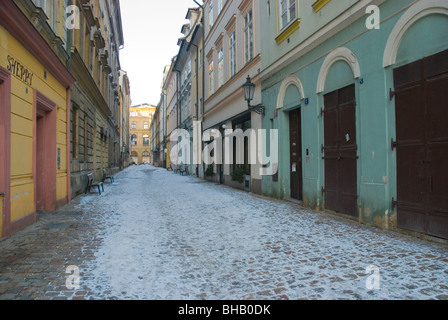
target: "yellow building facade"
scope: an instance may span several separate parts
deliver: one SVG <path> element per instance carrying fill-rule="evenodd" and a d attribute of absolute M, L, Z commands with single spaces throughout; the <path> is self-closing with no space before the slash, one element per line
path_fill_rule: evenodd
<path fill-rule="evenodd" d="M 74 80 L 61 60 L 25 14 L 22 7 L 13 0 L 1 0 L 0 5 L 0 195 L 0 204 L 2 237 L 9 235 L 36 221 L 38 210 L 49 211 L 64 205 L 70 201 L 70 152 L 68 147 L 70 143 L 68 132 L 70 120 L 68 112 L 70 100 L 70 88 Z"/>
<path fill-rule="evenodd" d="M 144 104 L 131 107 L 131 113 L 130 117 L 131 131 L 130 129 L 131 137 L 131 153 L 132 161 L 136 164 L 148 163 L 152 163 L 151 146 L 151 133 L 150 126 L 153 118 L 156 111 L 156 107 L 152 105 L 147 104 Z"/>
<path fill-rule="evenodd" d="M 122 117 L 123 112 L 129 116 L 130 92 L 129 82 L 126 73 L 121 69 L 119 51 L 124 45 L 124 39 L 122 27 L 120 3 L 118 0 L 73 0 L 74 8 L 79 8 L 78 27 L 71 30 L 68 42 L 70 49 L 70 71 L 76 80 L 71 89 L 70 127 L 71 143 L 71 193 L 73 198 L 84 193 L 88 180 L 88 174 L 93 173 L 96 180 L 101 181 L 104 176 L 104 169 L 110 174 L 115 174 L 129 163 L 129 138 L 123 142 L 122 138 L 128 137 L 128 121 Z"/>

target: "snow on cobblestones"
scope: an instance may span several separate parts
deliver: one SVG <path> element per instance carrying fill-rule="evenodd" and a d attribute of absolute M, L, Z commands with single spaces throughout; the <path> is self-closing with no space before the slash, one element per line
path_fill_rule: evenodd
<path fill-rule="evenodd" d="M 83 285 L 91 290 L 93 298 L 142 299 L 187 299 L 378 299 L 448 299 L 448 251 L 446 245 L 422 241 L 414 238 L 361 225 L 339 217 L 304 209 L 296 204 L 260 197 L 192 177 L 187 177 L 150 166 L 134 166 L 117 175 L 115 184 L 107 187 L 104 196 L 94 195 L 83 197 L 79 205 L 82 210 L 95 214 L 101 226 L 98 236 L 104 240 L 97 251 L 95 260 L 83 270 Z M 380 290 L 366 289 L 367 278 L 372 275 L 365 270 L 372 265 L 378 267 L 380 272 Z"/>

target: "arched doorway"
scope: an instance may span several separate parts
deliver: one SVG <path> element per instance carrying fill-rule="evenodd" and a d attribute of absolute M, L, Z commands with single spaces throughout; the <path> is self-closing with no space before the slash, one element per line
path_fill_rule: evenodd
<path fill-rule="evenodd" d="M 142 162 L 145 163 L 149 164 L 151 161 L 150 156 L 150 152 L 146 151 L 144 153 L 143 151 L 142 158 Z"/>
<path fill-rule="evenodd" d="M 133 163 L 138 164 L 139 164 L 139 156 L 137 152 L 136 151 L 132 151 L 131 155 L 132 161 Z"/>
<path fill-rule="evenodd" d="M 322 148 L 324 164 L 324 186 L 322 190 L 324 194 L 324 204 L 326 209 L 356 217 L 358 216 L 357 204 L 358 196 L 358 155 L 356 113 L 356 90 L 354 79 L 360 77 L 360 68 L 356 57 L 351 50 L 343 47 L 334 50 L 328 55 L 324 62 L 320 72 L 317 87 L 317 93 L 323 94 L 323 107 L 321 111 L 323 122 L 323 144 Z"/>
<path fill-rule="evenodd" d="M 37 211 L 42 210 L 47 211 L 54 210 L 56 206 L 56 150 L 57 146 L 56 142 L 57 118 L 57 105 L 38 92 L 36 92 L 35 103 L 36 138 L 34 147 L 35 151 L 35 205 Z"/>
<path fill-rule="evenodd" d="M 282 153 L 286 155 L 279 166 L 289 169 L 287 171 L 283 169 L 285 177 L 285 181 L 289 181 L 289 198 L 302 201 L 304 197 L 303 188 L 303 172 L 302 129 L 302 101 L 304 96 L 304 92 L 302 83 L 298 77 L 294 75 L 290 75 L 285 78 L 280 87 L 277 103 L 278 112 L 282 111 L 282 117 L 286 117 L 285 125 L 289 130 L 282 133 L 288 142 L 288 146 L 284 145 L 285 151 Z"/>
<path fill-rule="evenodd" d="M 387 71 L 393 74 L 393 87 L 390 91 L 390 97 L 395 105 L 395 138 L 391 146 L 396 152 L 396 198 L 393 203 L 397 211 L 397 224 L 399 228 L 448 239 L 448 187 L 446 183 L 448 175 L 448 130 L 446 124 L 448 117 L 448 40 L 445 33 L 448 28 L 448 4 L 440 1 L 420 1 L 408 9 L 398 21 L 389 38 L 385 51 L 383 64 Z M 415 42 L 415 38 L 423 40 Z"/>

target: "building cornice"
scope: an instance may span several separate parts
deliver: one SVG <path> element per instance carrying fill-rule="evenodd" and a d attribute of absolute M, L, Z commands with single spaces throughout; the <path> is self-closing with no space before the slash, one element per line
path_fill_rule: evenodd
<path fill-rule="evenodd" d="M 51 28 L 48 22 L 48 18 L 44 11 L 40 7 L 36 7 L 32 1 L 22 0 L 17 0 L 15 1 L 19 8 L 21 10 L 34 26 L 35 28 L 43 37 L 51 47 L 53 51 L 57 54 L 60 60 L 64 63 L 69 60 L 69 56 L 65 48 L 64 41 L 60 37 L 56 35 L 55 31 Z"/>
<path fill-rule="evenodd" d="M 48 72 L 62 84 L 66 88 L 68 88 L 76 81 L 47 42 L 43 37 L 14 2 L 13 0 L 2 0 L 0 3 L 0 24 L 25 48 L 41 63 Z"/>
<path fill-rule="evenodd" d="M 111 111 L 93 78 L 90 72 L 85 65 L 77 49 L 72 50 L 72 63 L 71 68 L 72 72 L 76 79 L 78 84 L 82 87 L 84 91 L 88 96 L 88 97 L 99 109 L 104 115 L 108 116 L 112 115 Z"/>
<path fill-rule="evenodd" d="M 236 14 L 233 14 L 231 18 L 229 20 L 226 26 L 225 25 L 225 30 L 229 33 L 235 29 L 236 22 L 237 16 Z"/>

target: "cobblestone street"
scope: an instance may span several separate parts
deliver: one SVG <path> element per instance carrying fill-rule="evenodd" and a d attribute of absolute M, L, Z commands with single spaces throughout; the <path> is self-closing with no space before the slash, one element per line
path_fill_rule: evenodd
<path fill-rule="evenodd" d="M 377 299 L 448 299 L 448 249 L 446 245 L 421 240 L 405 235 L 364 226 L 343 218 L 302 208 L 296 204 L 254 196 L 243 192 L 190 177 L 183 176 L 147 165 L 130 167 L 117 175 L 114 184 L 105 184 L 105 193 L 100 196 L 94 192 L 79 197 L 56 213 L 42 215 L 38 222 L 9 238 L 0 240 L 0 299 L 89 299 L 214 300 L 343 299 L 354 300 Z M 68 266 L 76 266 L 80 271 L 79 288 L 68 289 L 65 282 L 71 274 L 66 273 Z M 372 274 L 367 268 L 372 265 L 378 268 L 380 277 L 379 290 L 368 289 L 366 285 Z"/>

